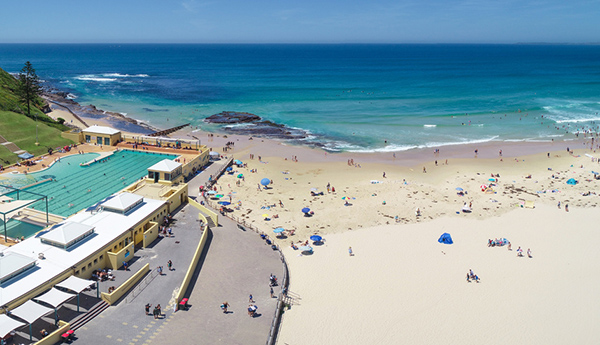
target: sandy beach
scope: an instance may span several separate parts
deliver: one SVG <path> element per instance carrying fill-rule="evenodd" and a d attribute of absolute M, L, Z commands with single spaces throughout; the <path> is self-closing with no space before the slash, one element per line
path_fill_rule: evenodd
<path fill-rule="evenodd" d="M 430 152 L 408 152 L 407 156 L 419 163 L 408 167 L 403 154 L 391 155 L 326 154 L 319 150 L 290 146 L 255 138 L 250 145 L 245 137 L 241 148 L 236 147 L 233 156 L 249 165 L 222 177 L 217 185 L 222 194 L 231 195 L 233 204 L 241 203 L 232 216 L 267 232 L 284 250 L 290 269 L 290 309 L 285 312 L 278 344 L 350 344 L 407 342 L 413 344 L 486 342 L 494 344 L 515 341 L 536 344 L 597 343 L 600 339 L 592 330 L 600 318 L 600 302 L 594 292 L 599 283 L 595 243 L 600 237 L 592 226 L 599 220 L 597 186 L 593 171 L 599 171 L 598 162 L 585 154 L 596 155 L 591 150 L 578 149 L 571 155 L 563 147 L 583 146 L 583 142 L 551 143 L 546 146 L 490 144 L 472 158 L 474 147 L 455 147 L 440 158 Z M 298 246 L 314 233 L 323 236 L 326 244 L 314 247 L 313 255 L 303 255 L 289 246 L 292 241 Z M 507 238 L 513 247 L 487 247 L 488 239 Z M 296 233 L 277 240 L 272 230 L 278 226 Z M 455 241 L 451 246 L 436 241 L 444 231 L 450 233 Z M 482 279 L 480 283 L 468 283 L 465 277 L 470 268 Z M 258 188 L 261 178 L 270 178 L 273 182 L 268 189 Z M 516 256 L 519 245 L 525 252 L 531 248 L 532 258 Z M 308 206 L 315 214 L 307 218 L 300 210 Z M 511 151 L 537 153 L 521 156 L 506 154 Z M 460 211 L 465 204 L 472 207 L 471 214 Z M 577 179 L 578 185 L 567 185 L 569 178 Z M 353 248 L 355 256 L 348 256 L 348 246 Z M 328 183 L 335 188 L 335 193 L 327 190 Z M 311 189 L 324 195 L 311 196 Z M 238 143 L 236 137 L 223 138 Z M 216 146 L 221 137 L 211 139 Z M 444 157 L 452 157 L 446 166 Z M 482 185 L 492 189 L 484 193 Z M 460 187 L 467 194 L 458 195 Z M 347 164 L 351 158 L 357 166 Z M 416 207 L 422 216 L 415 216 Z M 245 179 L 236 178 L 241 172 Z"/>

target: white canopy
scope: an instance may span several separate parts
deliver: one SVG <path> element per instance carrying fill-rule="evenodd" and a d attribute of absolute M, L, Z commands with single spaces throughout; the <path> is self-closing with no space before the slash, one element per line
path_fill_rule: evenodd
<path fill-rule="evenodd" d="M 5 336 L 9 333 L 16 329 L 25 325 L 24 323 L 20 322 L 9 317 L 5 314 L 0 314 L 0 336 L 4 337 Z"/>
<path fill-rule="evenodd" d="M 55 286 L 63 288 L 79 293 L 80 293 L 96 282 L 88 280 L 87 280 L 74 276 L 72 276 Z"/>
<path fill-rule="evenodd" d="M 35 298 L 35 300 L 44 302 L 56 308 L 61 305 L 68 300 L 76 296 L 76 295 L 64 292 L 54 288 L 44 294 L 40 296 Z"/>
<path fill-rule="evenodd" d="M 16 316 L 26 321 L 30 324 L 34 323 L 38 319 L 45 315 L 50 313 L 54 311 L 54 310 L 43 306 L 30 300 L 22 305 L 11 311 L 11 314 Z"/>

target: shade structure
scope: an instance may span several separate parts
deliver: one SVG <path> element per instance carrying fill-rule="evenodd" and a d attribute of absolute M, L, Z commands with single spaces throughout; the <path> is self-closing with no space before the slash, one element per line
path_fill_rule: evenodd
<path fill-rule="evenodd" d="M 43 316 L 52 312 L 54 312 L 54 310 L 43 306 L 30 300 L 22 305 L 11 311 L 12 315 L 17 316 L 17 317 L 26 321 L 30 324 L 34 323 L 37 320 Z"/>
<path fill-rule="evenodd" d="M 310 212 L 310 208 L 305 207 L 305 209 L 304 207 L 301 211 L 304 213 L 309 213 Z"/>
<path fill-rule="evenodd" d="M 44 294 L 35 298 L 33 300 L 44 302 L 56 308 L 63 304 L 63 303 L 76 296 L 76 295 L 64 292 L 54 288 Z"/>
<path fill-rule="evenodd" d="M 457 187 L 456 190 L 459 191 L 463 191 L 463 188 L 459 187 Z"/>
<path fill-rule="evenodd" d="M 0 337 L 4 337 L 11 332 L 20 327 L 25 326 L 25 323 L 20 322 L 11 318 L 5 314 L 0 314 Z"/>
<path fill-rule="evenodd" d="M 260 185 L 267 186 L 270 184 L 270 179 L 266 178 L 262 178 L 264 179 L 261 179 L 260 183 L 262 184 Z"/>
<path fill-rule="evenodd" d="M 234 160 L 234 164 L 238 165 L 242 165 L 244 163 L 242 161 L 238 160 Z"/>
<path fill-rule="evenodd" d="M 312 252 L 313 248 L 309 246 L 302 246 L 298 248 L 303 252 Z"/>
<path fill-rule="evenodd" d="M 27 152 L 23 153 L 19 155 L 18 154 L 18 158 L 25 159 L 29 159 L 34 157 L 34 155 Z"/>
<path fill-rule="evenodd" d="M 283 233 L 281 232 L 285 231 L 285 229 L 281 227 L 279 227 L 273 230 L 274 233 Z"/>
<path fill-rule="evenodd" d="M 318 235 L 312 235 L 311 237 L 310 235 L 310 240 L 317 242 L 318 242 L 322 241 L 322 237 Z"/>
<path fill-rule="evenodd" d="M 237 175 L 237 178 L 242 178 L 243 177 L 243 173 L 242 175 L 241 173 Z"/>
<path fill-rule="evenodd" d="M 448 244 L 453 244 L 453 241 L 450 234 L 448 233 L 443 233 L 438 240 L 439 243 Z"/>
<path fill-rule="evenodd" d="M 211 156 L 216 157 L 214 156 L 219 157 L 220 155 L 219 153 L 214 151 L 210 151 L 209 154 Z"/>
<path fill-rule="evenodd" d="M 231 171 L 234 169 L 230 166 L 226 168 L 226 171 Z"/>
<path fill-rule="evenodd" d="M 80 293 L 95 283 L 96 282 L 92 281 L 76 277 L 77 276 L 72 276 L 55 286 L 73 291 L 77 293 Z"/>
<path fill-rule="evenodd" d="M 231 203 L 227 201 L 219 201 L 218 203 L 225 206 L 230 205 Z"/>
<path fill-rule="evenodd" d="M 209 191 L 206 193 L 210 195 L 217 194 L 217 192 L 213 190 Z"/>

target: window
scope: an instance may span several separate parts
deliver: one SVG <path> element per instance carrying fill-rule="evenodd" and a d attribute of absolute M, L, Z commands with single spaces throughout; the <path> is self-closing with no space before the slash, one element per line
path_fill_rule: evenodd
<path fill-rule="evenodd" d="M 165 180 L 170 181 L 171 179 L 171 175 L 166 173 L 163 175 L 165 176 Z"/>
<path fill-rule="evenodd" d="M 84 273 L 86 269 L 85 266 L 81 268 L 81 272 Z"/>
<path fill-rule="evenodd" d="M 149 171 L 149 178 L 152 179 L 154 178 L 154 172 L 153 171 Z"/>
<path fill-rule="evenodd" d="M 89 265 L 86 267 L 91 268 L 92 264 L 91 262 L 87 264 Z"/>
<path fill-rule="evenodd" d="M 103 255 L 100 255 L 99 259 L 102 260 L 103 259 Z"/>
<path fill-rule="evenodd" d="M 94 259 L 94 264 L 97 264 L 98 260 L 99 259 Z"/>
<path fill-rule="evenodd" d="M 85 140 L 88 144 L 89 143 L 91 142 L 91 139 L 90 135 L 85 135 Z"/>
<path fill-rule="evenodd" d="M 110 145 L 110 139 L 111 138 L 108 137 L 104 138 L 104 145 Z"/>
<path fill-rule="evenodd" d="M 79 275 L 79 272 L 81 271 L 77 270 L 75 271 L 75 275 Z"/>

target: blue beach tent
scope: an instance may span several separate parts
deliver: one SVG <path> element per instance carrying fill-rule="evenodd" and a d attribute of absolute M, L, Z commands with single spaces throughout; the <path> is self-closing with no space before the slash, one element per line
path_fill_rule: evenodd
<path fill-rule="evenodd" d="M 575 185 L 579 182 L 573 178 L 570 178 L 566 183 L 570 185 Z"/>
<path fill-rule="evenodd" d="M 453 241 L 450 234 L 448 233 L 443 233 L 438 240 L 439 243 L 449 244 L 453 244 Z"/>

